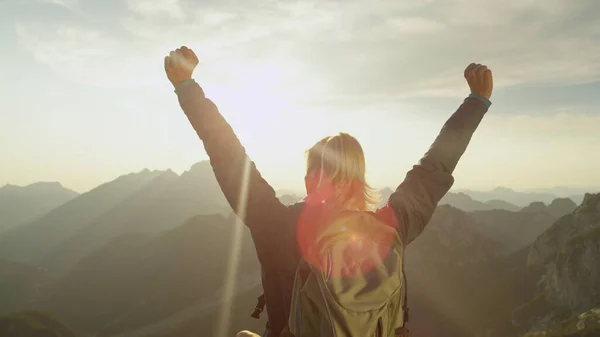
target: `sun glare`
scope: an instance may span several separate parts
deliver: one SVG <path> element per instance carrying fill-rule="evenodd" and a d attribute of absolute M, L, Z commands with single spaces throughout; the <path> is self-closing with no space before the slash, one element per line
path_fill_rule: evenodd
<path fill-rule="evenodd" d="M 225 67 L 235 73 L 234 77 L 213 78 L 207 90 L 207 94 L 217 105 L 242 140 L 249 154 L 254 157 L 262 157 L 271 156 L 275 153 L 286 158 L 291 152 L 302 161 L 304 150 L 328 133 L 327 129 L 330 125 L 327 114 L 316 112 L 303 104 L 307 94 L 303 89 L 310 85 L 300 73 L 303 67 L 295 62 L 283 60 L 266 60 L 261 62 L 228 62 Z"/>

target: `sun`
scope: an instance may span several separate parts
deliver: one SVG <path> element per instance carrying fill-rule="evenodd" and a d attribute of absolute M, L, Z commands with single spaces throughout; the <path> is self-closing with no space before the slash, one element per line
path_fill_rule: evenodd
<path fill-rule="evenodd" d="M 298 62 L 292 60 L 272 59 L 249 61 L 231 60 L 219 67 L 223 69 L 230 69 L 227 73 L 213 79 L 206 90 L 208 95 L 215 103 L 247 147 L 248 152 L 260 156 L 278 154 L 285 156 L 290 152 L 297 151 L 302 159 L 304 150 L 326 134 L 329 123 L 328 116 L 305 104 L 309 93 L 303 89 L 311 85 L 302 74 L 303 68 Z"/>

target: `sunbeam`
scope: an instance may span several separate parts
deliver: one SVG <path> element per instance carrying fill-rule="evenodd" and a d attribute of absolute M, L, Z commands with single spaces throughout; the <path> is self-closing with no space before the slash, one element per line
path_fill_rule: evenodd
<path fill-rule="evenodd" d="M 231 242 L 231 249 L 229 255 L 227 271 L 225 276 L 225 280 L 222 303 L 219 315 L 219 318 L 215 337 L 226 337 L 231 316 L 231 306 L 234 295 L 236 284 L 236 276 L 239 264 L 243 231 L 244 226 L 243 221 L 245 217 L 248 193 L 250 167 L 251 163 L 249 158 L 246 156 L 244 162 L 242 181 L 240 192 L 239 202 L 236 209 L 238 215 L 235 219 L 235 227 L 233 236 Z"/>

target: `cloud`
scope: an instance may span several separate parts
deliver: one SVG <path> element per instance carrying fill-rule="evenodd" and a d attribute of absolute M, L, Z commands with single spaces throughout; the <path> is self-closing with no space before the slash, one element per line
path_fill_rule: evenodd
<path fill-rule="evenodd" d="M 77 0 L 37 0 L 41 3 L 46 3 L 55 5 L 63 7 L 70 10 L 74 10 L 78 7 L 79 1 Z"/>
<path fill-rule="evenodd" d="M 79 0 L 3 0 L 2 3 L 9 6 L 9 7 L 13 6 L 26 7 L 36 7 L 40 5 L 51 5 L 55 6 L 62 7 L 71 11 L 75 11 L 79 8 L 79 4 L 80 4 Z"/>
<path fill-rule="evenodd" d="M 269 62 L 278 64 L 275 82 L 288 90 L 310 90 L 305 96 L 321 100 L 362 102 L 368 104 L 376 101 L 400 99 L 404 97 L 457 96 L 464 92 L 463 68 L 472 61 L 486 63 L 493 69 L 496 88 L 530 84 L 576 84 L 600 80 L 600 24 L 593 14 L 600 11 L 600 2 L 589 0 L 575 2 L 519 0 L 493 1 L 441 0 L 417 1 L 373 1 L 367 6 L 359 0 L 335 1 L 217 1 L 195 2 L 148 0 L 127 0 L 128 11 L 110 31 L 75 21 L 53 26 L 43 26 L 38 23 L 20 22 L 17 26 L 18 37 L 36 58 L 70 79 L 98 85 L 137 86 L 164 80 L 157 66 L 169 49 L 186 43 L 197 50 L 208 79 L 224 82 L 240 80 L 240 69 L 252 66 L 254 70 L 267 68 Z M 285 72 L 285 64 L 296 68 Z M 67 0 L 51 0 L 61 4 Z"/>
<path fill-rule="evenodd" d="M 68 25 L 60 24 L 48 29 L 47 25 L 39 23 L 23 23 L 16 25 L 16 32 L 21 46 L 26 49 L 39 61 L 46 64 L 60 76 L 64 76 L 76 82 L 100 85 L 120 86 L 137 85 L 137 80 L 128 84 L 126 75 L 120 79 L 120 74 L 125 75 L 132 71 L 127 65 L 135 63 L 131 54 L 119 60 L 119 58 L 126 46 L 122 41 L 95 29 L 87 29 Z"/>
<path fill-rule="evenodd" d="M 378 24 L 344 26 L 344 35 L 355 36 L 352 40 L 333 41 L 328 35 L 309 44 L 304 57 L 310 58 L 316 71 L 332 81 L 337 90 L 350 95 L 363 95 L 372 93 L 387 94 L 391 97 L 416 94 L 441 95 L 454 95 L 457 88 L 463 89 L 462 69 L 472 61 L 486 63 L 494 69 L 497 88 L 525 84 L 566 84 L 581 83 L 600 79 L 600 49 L 597 20 L 585 14 L 600 11 L 600 3 L 588 1 L 566 6 L 559 2 L 524 2 L 517 0 L 504 2 L 440 1 L 427 8 L 425 12 L 409 13 L 415 15 L 426 15 L 441 28 L 417 37 L 390 28 L 387 35 L 374 34 Z M 396 39 L 385 38 L 397 32 Z"/>
<path fill-rule="evenodd" d="M 583 112 L 576 109 L 562 109 L 545 115 L 533 115 L 523 114 L 502 116 L 497 114 L 491 114 L 486 117 L 488 123 L 495 126 L 493 127 L 498 131 L 527 135 L 533 132 L 546 135 L 550 137 L 565 136 L 572 138 L 581 135 L 587 137 L 594 135 L 599 135 L 597 131 L 600 127 L 600 115 L 595 115 Z"/>
<path fill-rule="evenodd" d="M 178 0 L 125 0 L 130 9 L 137 14 L 143 16 L 153 16 L 168 15 L 175 19 L 181 19 L 185 17 L 182 7 L 180 5 Z"/>

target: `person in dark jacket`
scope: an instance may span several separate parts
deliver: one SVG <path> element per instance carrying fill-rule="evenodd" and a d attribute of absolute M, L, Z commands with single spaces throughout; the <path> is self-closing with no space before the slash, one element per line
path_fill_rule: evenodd
<path fill-rule="evenodd" d="M 262 280 L 268 318 L 265 335 L 270 337 L 279 336 L 285 331 L 290 308 L 294 276 L 302 251 L 303 231 L 298 229 L 299 220 L 315 205 L 326 203 L 336 203 L 347 209 L 371 211 L 376 201 L 373 191 L 365 179 L 365 158 L 360 144 L 355 138 L 345 133 L 323 138 L 308 151 L 305 183 L 308 196 L 301 202 L 288 206 L 281 203 L 276 196 L 274 189 L 264 180 L 230 126 L 201 88 L 192 78 L 192 73 L 199 60 L 191 49 L 184 46 L 171 52 L 164 60 L 166 74 L 175 89 L 181 108 L 204 145 L 217 180 L 229 204 L 250 230 L 263 272 Z M 471 92 L 446 122 L 430 148 L 420 160 L 408 173 L 384 206 L 372 212 L 381 220 L 396 227 L 406 244 L 410 243 L 424 230 L 440 200 L 450 189 L 454 181 L 452 174 L 459 160 L 465 151 L 474 133 L 491 104 L 489 100 L 493 89 L 492 72 L 484 65 L 472 63 L 463 72 Z M 238 336 L 258 336 L 245 330 Z"/>

